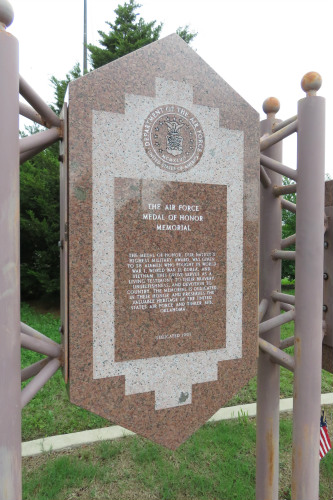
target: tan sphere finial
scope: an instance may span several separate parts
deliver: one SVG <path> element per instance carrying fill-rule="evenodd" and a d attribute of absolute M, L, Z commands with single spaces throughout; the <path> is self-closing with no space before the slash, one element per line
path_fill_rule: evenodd
<path fill-rule="evenodd" d="M 280 107 L 280 103 L 278 99 L 274 97 L 268 97 L 263 103 L 263 111 L 268 115 L 274 115 L 279 111 Z"/>
<path fill-rule="evenodd" d="M 321 87 L 322 83 L 322 79 L 320 74 L 316 72 L 308 72 L 308 73 L 304 75 L 301 82 L 301 86 L 304 92 L 308 95 L 316 95 L 316 93 Z"/>
<path fill-rule="evenodd" d="M 9 26 L 10 26 L 13 21 L 14 17 L 14 12 L 12 7 L 10 3 L 6 0 L 0 0 L 0 29 L 5 29 Z"/>

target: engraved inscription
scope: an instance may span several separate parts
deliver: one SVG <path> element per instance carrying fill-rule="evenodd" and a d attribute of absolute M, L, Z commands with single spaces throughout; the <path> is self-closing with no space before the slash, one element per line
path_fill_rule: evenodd
<path fill-rule="evenodd" d="M 163 313 L 186 311 L 189 307 L 198 306 L 207 306 L 215 304 L 214 297 L 216 289 L 214 271 L 216 267 L 216 252 L 192 253 L 150 253 L 144 254 L 130 253 L 128 267 L 132 273 L 129 282 L 130 287 L 127 292 L 131 305 L 131 310 L 144 310 L 155 309 Z"/>
<path fill-rule="evenodd" d="M 187 170 L 195 166 L 201 158 L 204 150 L 204 146 L 205 142 L 203 130 L 197 118 L 189 111 L 183 107 L 175 105 L 164 105 L 155 109 L 149 114 L 144 123 L 143 130 L 142 139 L 145 150 L 150 159 L 159 167 L 165 170 L 177 173 Z"/>
<path fill-rule="evenodd" d="M 101 386 L 100 402 L 105 402 L 133 428 L 142 430 L 141 421 L 174 439 L 169 423 L 182 413 L 182 405 L 191 405 L 193 392 L 193 407 L 188 409 L 193 423 L 199 422 L 197 416 L 202 404 L 207 412 L 209 393 L 218 401 L 226 400 L 232 384 L 223 385 L 223 380 L 240 367 L 240 360 L 244 353 L 247 373 L 249 345 L 255 345 L 255 332 L 243 341 L 242 328 L 243 313 L 257 299 L 255 285 L 243 294 L 243 269 L 247 286 L 256 275 L 251 259 L 255 258 L 257 220 L 255 206 L 248 203 L 256 197 L 256 177 L 250 166 L 256 164 L 254 155 L 248 155 L 247 150 L 255 141 L 257 117 L 245 113 L 255 134 L 247 135 L 244 143 L 244 131 L 236 129 L 246 121 L 233 120 L 224 102 L 236 96 L 225 85 L 217 95 L 224 97 L 217 108 L 210 92 L 207 100 L 204 85 L 193 89 L 186 79 L 165 80 L 159 69 L 154 93 L 150 77 L 143 96 L 139 90 L 119 95 L 124 106 L 111 108 L 116 112 L 102 111 L 110 108 L 101 104 L 93 113 L 92 171 L 92 208 L 93 218 L 92 239 L 93 252 L 92 273 L 86 284 L 93 293 L 93 315 L 84 336 L 93 330 L 93 366 L 94 390 Z M 185 292 L 175 288 L 189 288 L 191 281 L 198 288 L 204 271 L 189 271 L 193 264 L 191 258 L 188 267 L 179 265 L 178 274 L 189 274 L 187 282 L 182 275 L 183 286 L 160 286 L 162 296 L 153 300 L 177 298 L 172 304 L 178 308 L 185 301 L 185 310 L 165 312 L 168 308 L 158 306 L 145 309 L 132 309 L 135 303 L 151 283 L 129 283 L 140 278 L 144 266 L 138 267 L 135 276 L 128 262 L 135 256 L 179 253 L 181 258 L 188 254 L 201 254 L 212 251 L 216 253 L 213 273 L 216 290 L 210 294 L 212 304 L 188 305 Z M 177 162 L 187 151 L 187 130 L 177 117 L 163 132 L 160 137 L 165 156 L 172 160 L 168 168 L 157 166 L 149 157 L 142 141 L 145 118 L 168 103 L 174 103 L 191 111 L 203 129 L 206 141 L 201 159 L 192 169 L 178 174 Z M 137 428 L 134 408 L 145 408 Z M 243 185 L 244 155 L 247 161 L 245 199 Z M 252 233 L 244 251 L 245 264 L 243 268 L 243 236 Z M 148 279 L 166 279 L 153 271 Z M 200 301 L 210 291 L 198 289 Z M 253 325 L 245 320 L 246 335 Z M 186 434 L 180 427 L 177 422 L 177 435 Z M 237 107 L 245 111 L 244 102 L 239 100 Z M 173 61 L 176 51 L 171 51 Z"/>
<path fill-rule="evenodd" d="M 115 178 L 115 358 L 116 362 L 224 348 L 225 344 L 226 328 L 226 244 L 227 186 L 164 181 L 151 179 Z"/>

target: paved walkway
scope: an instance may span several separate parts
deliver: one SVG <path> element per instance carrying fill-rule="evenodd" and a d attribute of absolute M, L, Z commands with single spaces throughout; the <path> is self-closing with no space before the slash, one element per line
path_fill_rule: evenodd
<path fill-rule="evenodd" d="M 22 457 L 38 455 L 44 452 L 64 450 L 64 449 L 106 440 L 111 440 L 135 434 L 120 426 L 115 425 L 109 427 L 68 434 L 49 437 L 22 443 Z M 214 422 L 236 418 L 243 415 L 251 417 L 256 416 L 256 403 L 223 408 L 214 414 L 208 422 Z M 292 411 L 293 407 L 293 398 L 280 399 L 280 412 L 285 412 Z M 321 405 L 333 405 L 333 393 L 329 393 L 321 395 Z"/>

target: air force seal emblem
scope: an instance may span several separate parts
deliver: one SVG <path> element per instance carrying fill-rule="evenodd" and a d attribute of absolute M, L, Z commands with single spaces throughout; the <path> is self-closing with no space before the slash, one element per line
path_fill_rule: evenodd
<path fill-rule="evenodd" d="M 188 170 L 196 165 L 201 159 L 204 149 L 205 142 L 203 130 L 197 118 L 189 111 L 183 107 L 176 105 L 164 105 L 155 109 L 149 114 L 144 123 L 142 137 L 143 145 L 148 156 L 161 169 L 173 172 L 182 172 Z"/>

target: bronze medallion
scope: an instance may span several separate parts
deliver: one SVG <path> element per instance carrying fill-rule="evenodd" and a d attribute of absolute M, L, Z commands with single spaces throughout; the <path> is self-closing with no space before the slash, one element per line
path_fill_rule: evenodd
<path fill-rule="evenodd" d="M 204 150 L 205 141 L 203 130 L 198 120 L 192 113 L 182 106 L 174 105 L 164 105 L 154 109 L 149 115 L 144 122 L 142 138 L 145 150 L 150 159 L 160 168 L 174 173 L 186 171 L 195 166 L 200 160 Z"/>

